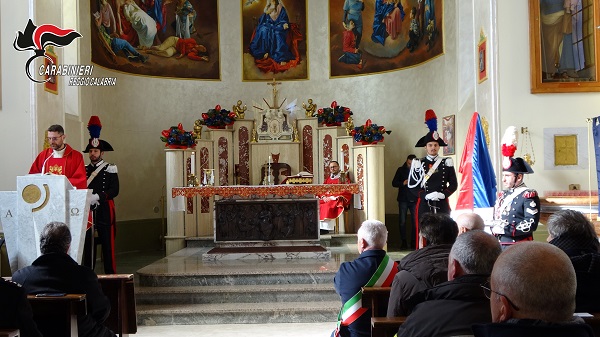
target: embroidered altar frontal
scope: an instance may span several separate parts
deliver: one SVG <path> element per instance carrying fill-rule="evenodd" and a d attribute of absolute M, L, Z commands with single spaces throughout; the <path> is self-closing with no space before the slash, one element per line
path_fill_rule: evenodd
<path fill-rule="evenodd" d="M 230 199 L 215 201 L 216 220 L 215 242 L 240 241 L 307 240 L 318 240 L 319 236 L 318 199 L 314 198 L 295 198 L 293 199 L 257 199 L 253 200 L 243 199 L 234 200 Z"/>

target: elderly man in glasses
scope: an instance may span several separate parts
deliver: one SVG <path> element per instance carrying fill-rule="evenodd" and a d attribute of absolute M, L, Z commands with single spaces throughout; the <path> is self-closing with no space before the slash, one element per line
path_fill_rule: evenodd
<path fill-rule="evenodd" d="M 490 299 L 491 318 L 494 323 L 473 326 L 474 337 L 501 336 L 543 336 L 547 337 L 560 336 L 594 336 L 591 327 L 583 323 L 582 319 L 574 317 L 576 286 L 576 278 L 574 269 L 567 255 L 558 248 L 547 243 L 535 242 L 525 242 L 513 246 L 503 252 L 495 263 L 491 276 L 489 285 L 482 286 L 484 292 Z"/>
<path fill-rule="evenodd" d="M 62 125 L 52 125 L 47 130 L 47 140 L 49 144 L 49 148 L 43 150 L 39 154 L 31 166 L 29 173 L 31 174 L 40 173 L 45 174 L 47 173 L 66 176 L 72 185 L 78 189 L 87 189 L 87 179 L 83 156 L 80 152 L 75 150 L 70 146 L 64 142 L 66 138 Z"/>

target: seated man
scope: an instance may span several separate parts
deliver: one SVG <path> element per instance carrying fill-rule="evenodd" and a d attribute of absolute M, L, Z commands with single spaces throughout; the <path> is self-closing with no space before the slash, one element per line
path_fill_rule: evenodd
<path fill-rule="evenodd" d="M 12 280 L 23 285 L 23 287 L 28 294 L 51 293 L 63 293 L 86 294 L 87 308 L 87 315 L 78 317 L 78 331 L 80 336 L 91 337 L 112 337 L 117 336 L 103 324 L 110 312 L 110 303 L 108 299 L 102 292 L 97 276 L 90 268 L 81 266 L 67 254 L 71 243 L 71 234 L 68 227 L 64 223 L 58 222 L 51 222 L 45 226 L 40 235 L 40 250 L 42 254 L 29 266 L 16 271 L 13 275 Z"/>
<path fill-rule="evenodd" d="M 2 300 L 2 305 L 0 305 L 0 329 L 20 329 L 20 337 L 42 337 L 41 333 L 37 330 L 37 326 L 33 319 L 32 310 L 28 300 L 24 289 L 18 284 L 4 279 L 0 277 L 0 297 Z"/>
<path fill-rule="evenodd" d="M 475 230 L 484 230 L 485 226 L 484 221 L 481 216 L 475 213 L 464 213 L 457 216 L 456 220 L 458 227 L 459 235 L 468 231 Z"/>
<path fill-rule="evenodd" d="M 333 230 L 335 227 L 335 219 L 339 217 L 343 213 L 344 209 L 349 208 L 352 195 L 350 192 L 339 195 L 324 195 L 320 196 L 319 208 L 320 210 L 320 229 L 327 231 Z M 331 161 L 329 165 L 330 175 L 325 179 L 324 184 L 342 184 L 350 182 L 346 173 L 341 171 L 339 163 L 336 161 Z"/>
<path fill-rule="evenodd" d="M 397 336 L 446 336 L 467 335 L 471 334 L 471 326 L 476 323 L 486 323 L 491 322 L 490 306 L 489 301 L 481 290 L 481 284 L 485 283 L 491 273 L 494 263 L 501 252 L 500 244 L 495 237 L 479 230 L 466 232 L 458 237 L 452 247 L 448 260 L 448 281 L 416 294 L 407 301 L 416 305 L 411 313 L 400 327 Z"/>
<path fill-rule="evenodd" d="M 547 227 L 549 235 L 548 242 L 564 251 L 569 257 L 575 270 L 577 281 L 576 304 L 575 312 L 600 312 L 600 283 L 600 255 L 599 250 L 600 246 L 597 235 L 591 222 L 581 212 L 570 210 L 561 210 L 551 215 L 547 223 Z"/>
<path fill-rule="evenodd" d="M 373 220 L 365 220 L 357 232 L 357 238 L 359 257 L 352 262 L 342 262 L 334 279 L 336 292 L 341 296 L 342 308 L 340 314 L 340 322 L 338 323 L 339 335 L 343 337 L 357 337 L 362 336 L 371 337 L 371 329 L 370 325 L 371 311 L 364 308 L 351 306 L 360 300 L 362 293 L 361 288 L 365 286 L 389 286 L 389 281 L 397 271 L 396 264 L 386 253 L 383 249 L 387 241 L 387 227 L 379 221 Z M 336 331 L 331 334 L 334 336 Z"/>
<path fill-rule="evenodd" d="M 475 337 L 486 336 L 507 336 L 516 337 L 542 336 L 546 337 L 561 336 L 594 336 L 591 327 L 583 323 L 582 319 L 574 316 L 576 288 L 576 278 L 574 269 L 567 255 L 557 247 L 546 243 L 536 242 L 525 242 L 513 245 L 501 254 L 494 265 L 489 285 L 482 285 L 484 292 L 490 299 L 491 316 L 493 323 L 473 325 L 472 329 Z"/>
<path fill-rule="evenodd" d="M 398 271 L 394 278 L 391 289 L 387 313 L 387 317 L 407 316 L 412 309 L 407 301 L 410 297 L 417 293 L 444 282 L 448 281 L 448 259 L 451 248 L 456 239 L 458 231 L 456 223 L 446 214 L 425 213 L 419 221 L 419 247 L 423 247 L 407 255 L 399 262 Z"/>

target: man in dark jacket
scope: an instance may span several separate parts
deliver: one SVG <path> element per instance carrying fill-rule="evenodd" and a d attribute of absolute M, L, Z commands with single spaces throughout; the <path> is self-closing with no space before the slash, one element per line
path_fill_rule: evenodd
<path fill-rule="evenodd" d="M 491 319 L 489 300 L 484 294 L 480 285 L 486 283 L 494 264 L 501 251 L 499 242 L 493 236 L 481 231 L 477 230 L 466 232 L 458 236 L 451 250 L 448 260 L 448 281 L 416 294 L 408 300 L 410 306 L 416 304 L 412 312 L 400 327 L 397 336 L 401 337 L 410 336 L 451 336 L 471 334 L 471 326 L 476 323 L 490 323 Z"/>
<path fill-rule="evenodd" d="M 486 296 L 490 298 L 491 319 L 494 323 L 473 325 L 472 329 L 475 337 L 502 336 L 512 337 L 539 336 L 549 337 L 560 336 L 584 336 L 588 337 L 594 336 L 590 326 L 584 324 L 581 318 L 572 316 L 575 308 L 576 280 L 575 271 L 567 255 L 557 247 L 546 243 L 536 242 L 524 242 L 513 245 L 502 253 L 496 261 L 491 276 L 489 285 L 483 286 Z"/>
<path fill-rule="evenodd" d="M 575 270 L 577 281 L 576 304 L 575 312 L 600 312 L 600 276 L 600 255 L 599 251 L 600 245 L 594 227 L 587 217 L 580 212 L 572 210 L 561 210 L 551 215 L 547 223 L 548 234 L 549 232 L 548 242 L 564 251 L 569 257 Z"/>
<path fill-rule="evenodd" d="M 384 224 L 375 220 L 367 220 L 362 223 L 357 233 L 359 257 L 353 261 L 342 263 L 334 279 L 335 289 L 341 298 L 342 304 L 338 329 L 341 337 L 371 337 L 371 331 L 370 320 L 372 311 L 358 306 L 352 306 L 362 295 L 361 288 L 365 286 L 389 286 L 389 282 L 397 269 L 394 261 L 389 258 L 383 249 L 387 241 L 387 230 Z M 376 273 L 379 269 L 383 273 Z"/>
<path fill-rule="evenodd" d="M 417 199 L 410 191 L 408 187 L 408 179 L 412 162 L 417 157 L 413 154 L 410 154 L 403 165 L 398 168 L 393 179 L 392 184 L 393 187 L 398 188 L 398 193 L 397 198 L 399 209 L 399 223 L 400 239 L 401 249 L 406 247 L 415 248 L 416 228 L 416 220 L 415 216 L 416 212 L 415 208 Z M 412 230 L 410 234 L 407 237 L 406 228 L 406 215 L 410 209 Z"/>
<path fill-rule="evenodd" d="M 40 250 L 42 254 L 29 266 L 16 271 L 13 275 L 12 280 L 22 285 L 28 294 L 52 293 L 63 293 L 86 294 L 87 310 L 87 315 L 78 317 L 78 332 L 80 337 L 112 337 L 117 336 L 103 324 L 110 312 L 110 302 L 101 289 L 96 275 L 90 268 L 78 265 L 67 253 L 71 242 L 71 235 L 69 229 L 63 222 L 51 222 L 45 226 L 40 235 Z"/>
<path fill-rule="evenodd" d="M 33 320 L 33 316 L 31 307 L 27 299 L 27 295 L 24 290 L 19 284 L 0 278 L 0 297 L 2 300 L 2 305 L 0 305 L 0 329 L 13 329 L 18 328 L 20 332 L 19 336 L 24 337 L 42 337 L 41 333 L 37 329 L 36 324 Z"/>
<path fill-rule="evenodd" d="M 439 214 L 427 213 L 420 219 L 419 232 L 419 239 L 422 248 L 408 254 L 399 263 L 398 272 L 395 276 L 392 284 L 388 306 L 387 317 L 408 316 L 412 308 L 408 306 L 407 299 L 419 292 L 447 281 L 448 257 L 453 244 L 456 239 L 458 231 L 457 224 L 446 214 Z"/>

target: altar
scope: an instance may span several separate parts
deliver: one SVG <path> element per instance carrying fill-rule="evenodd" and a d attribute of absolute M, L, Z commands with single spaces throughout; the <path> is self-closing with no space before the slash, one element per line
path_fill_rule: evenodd
<path fill-rule="evenodd" d="M 303 112 L 293 102 L 286 105 L 278 99 L 277 82 L 272 82 L 273 98 L 270 103 L 263 99 L 264 104 L 253 103 L 253 118 L 240 114 L 233 124 L 224 128 L 208 128 L 196 140 L 196 147 L 185 149 L 166 149 L 166 182 L 168 214 L 167 219 L 166 252 L 170 254 L 185 247 L 185 238 L 212 236 L 217 244 L 232 242 L 256 245 L 282 245 L 310 244 L 318 242 L 318 202 L 315 196 L 332 193 L 341 188 L 354 194 L 352 205 L 340 219 L 339 233 L 355 233 L 361 222 L 367 219 L 384 219 L 384 144 L 365 145 L 354 143 L 345 126 L 320 126 L 316 117 Z M 329 164 L 336 160 L 353 184 L 323 185 L 324 178 L 329 175 Z M 286 184 L 289 174 L 293 176 L 312 175 L 312 184 Z M 246 112 L 239 101 L 233 110 Z M 195 177 L 202 186 L 193 186 L 194 179 Z"/>

